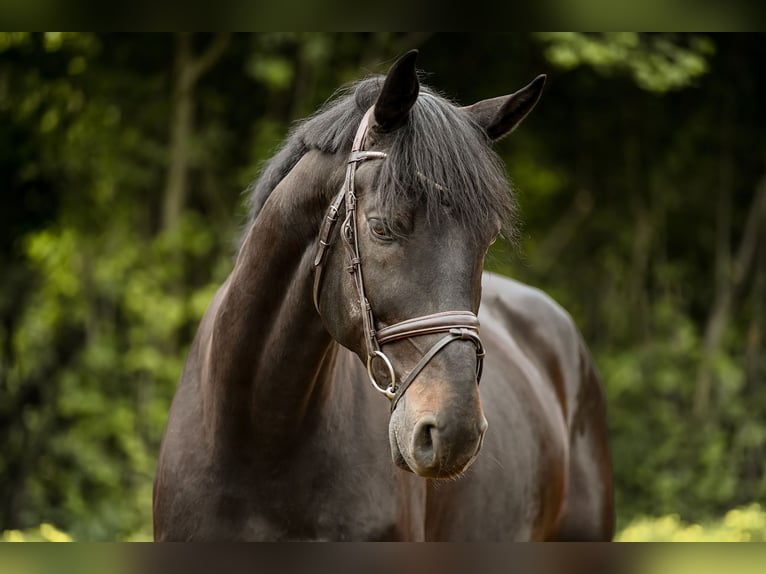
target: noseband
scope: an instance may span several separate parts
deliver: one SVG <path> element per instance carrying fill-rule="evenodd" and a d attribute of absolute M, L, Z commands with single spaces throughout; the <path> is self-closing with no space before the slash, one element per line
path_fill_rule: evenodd
<path fill-rule="evenodd" d="M 445 311 L 410 319 L 376 330 L 374 315 L 365 294 L 359 247 L 356 215 L 355 174 L 357 166 L 362 161 L 387 158 L 386 153 L 363 150 L 373 107 L 366 112 L 357 130 L 347 164 L 344 184 L 330 205 L 320 231 L 314 263 L 314 276 L 313 297 L 315 308 L 319 311 L 319 296 L 324 258 L 328 249 L 334 227 L 339 218 L 341 205 L 345 202 L 345 218 L 342 224 L 341 235 L 348 257 L 347 271 L 353 275 L 361 308 L 367 353 L 367 372 L 373 387 L 390 399 L 392 412 L 408 387 L 436 354 L 452 342 L 462 340 L 471 341 L 476 347 L 477 364 L 476 371 L 477 385 L 480 381 L 485 353 L 479 334 L 479 321 L 476 315 L 469 311 Z M 401 383 L 397 383 L 393 366 L 390 360 L 381 350 L 384 345 L 412 337 L 446 332 L 420 360 Z M 381 386 L 376 380 L 373 373 L 373 363 L 376 358 L 382 360 L 388 371 L 390 379 L 388 386 Z"/>

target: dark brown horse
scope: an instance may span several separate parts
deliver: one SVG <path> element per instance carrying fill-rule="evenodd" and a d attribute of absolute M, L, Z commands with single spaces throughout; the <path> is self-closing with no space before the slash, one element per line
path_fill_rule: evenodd
<path fill-rule="evenodd" d="M 154 531 L 157 540 L 507 540 L 610 539 L 613 532 L 612 488 L 604 394 L 588 351 L 569 315 L 541 291 L 481 270 L 488 247 L 513 214 L 512 196 L 503 168 L 490 143 L 512 131 L 538 102 L 544 76 L 514 94 L 459 108 L 419 84 L 412 51 L 395 63 L 387 77 L 362 80 L 294 129 L 252 190 L 252 215 L 233 270 L 207 310 L 191 349 L 171 410 L 155 480 Z"/>

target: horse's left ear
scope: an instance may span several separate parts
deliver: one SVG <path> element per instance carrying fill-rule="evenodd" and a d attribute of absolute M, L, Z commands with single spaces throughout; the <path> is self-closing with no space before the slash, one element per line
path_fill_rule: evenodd
<path fill-rule="evenodd" d="M 546 75 L 539 75 L 536 79 L 520 90 L 512 94 L 484 100 L 463 108 L 467 112 L 473 116 L 474 120 L 482 126 L 491 140 L 496 141 L 513 131 L 532 110 L 540 97 L 546 80 Z"/>
<path fill-rule="evenodd" d="M 398 59 L 390 69 L 374 108 L 374 116 L 378 129 L 385 132 L 395 129 L 404 123 L 418 96 L 419 86 L 415 65 L 418 54 L 418 50 L 411 50 Z"/>

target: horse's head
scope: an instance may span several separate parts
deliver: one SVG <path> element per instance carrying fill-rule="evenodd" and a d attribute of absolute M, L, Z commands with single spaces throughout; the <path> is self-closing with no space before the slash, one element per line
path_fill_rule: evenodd
<path fill-rule="evenodd" d="M 334 237 L 336 246 L 321 255 L 315 294 L 318 307 L 332 336 L 357 354 L 367 366 L 374 384 L 393 400 L 388 432 L 393 459 L 399 466 L 425 477 L 442 478 L 454 476 L 466 470 L 478 453 L 487 427 L 477 385 L 483 353 L 476 316 L 480 304 L 483 261 L 488 248 L 512 210 L 510 191 L 502 166 L 489 145 L 515 128 L 537 102 L 545 79 L 540 77 L 517 93 L 459 108 L 432 93 L 421 91 L 415 68 L 416 52 L 410 52 L 394 64 L 357 134 L 358 153 L 352 152 L 344 186 L 334 202 L 340 214 Z M 370 309 L 359 302 L 365 297 Z"/>

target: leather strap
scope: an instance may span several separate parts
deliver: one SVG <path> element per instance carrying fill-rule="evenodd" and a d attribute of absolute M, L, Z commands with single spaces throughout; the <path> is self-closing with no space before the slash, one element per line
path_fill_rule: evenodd
<path fill-rule="evenodd" d="M 386 157 L 381 151 L 373 154 L 361 151 L 366 139 L 369 122 L 374 110 L 374 105 L 365 113 L 355 136 L 347 166 L 346 175 L 344 186 L 345 191 L 346 215 L 341 234 L 349 256 L 349 265 L 347 269 L 352 275 L 354 279 L 362 312 L 363 328 L 368 356 L 380 350 L 375 332 L 374 319 L 371 307 L 365 293 L 360 253 L 359 249 L 356 211 L 357 199 L 355 192 L 355 173 L 359 162 L 371 157 Z"/>
<path fill-rule="evenodd" d="M 320 290 L 324 259 L 327 249 L 331 244 L 331 240 L 332 234 L 339 217 L 339 210 L 345 195 L 345 188 L 342 188 L 336 196 L 329 207 L 320 230 L 314 262 L 313 302 L 317 312 L 320 312 L 318 299 Z"/>
<path fill-rule="evenodd" d="M 450 343 L 456 341 L 469 339 L 476 345 L 477 351 L 477 385 L 480 380 L 482 371 L 484 352 L 481 341 L 477 333 L 472 332 L 467 329 L 450 329 L 449 333 L 435 344 L 431 348 L 421 359 L 410 372 L 402 383 L 397 386 L 395 394 L 391 404 L 391 412 L 394 411 L 399 401 L 408 388 L 420 373 L 435 356 L 440 351 Z"/>
<path fill-rule="evenodd" d="M 356 168 L 358 163 L 369 159 L 383 159 L 387 157 L 384 152 L 372 151 L 361 151 L 365 141 L 371 115 L 374 108 L 370 108 L 363 117 L 354 139 L 348 161 L 343 185 L 329 206 L 320 230 L 314 262 L 313 302 L 316 309 L 321 314 L 319 307 L 319 297 L 324 259 L 328 248 L 331 244 L 332 234 L 340 215 L 340 211 L 345 199 L 346 215 L 344 226 L 348 223 L 352 223 L 354 237 L 356 237 L 356 219 L 349 221 L 349 204 L 352 204 L 352 212 L 356 207 L 356 198 L 354 192 L 354 181 Z"/>
<path fill-rule="evenodd" d="M 406 320 L 384 328 L 380 329 L 377 334 L 379 344 L 383 345 L 390 342 L 410 337 L 448 331 L 454 328 L 463 328 L 472 329 L 478 332 L 479 326 L 479 319 L 470 311 L 446 311 Z"/>

